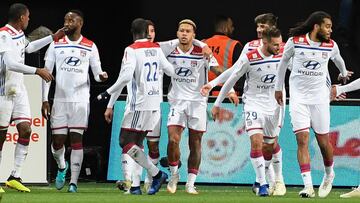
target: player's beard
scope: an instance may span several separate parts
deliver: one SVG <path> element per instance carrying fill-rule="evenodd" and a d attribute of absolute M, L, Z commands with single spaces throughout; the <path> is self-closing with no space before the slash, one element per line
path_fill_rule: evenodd
<path fill-rule="evenodd" d="M 267 49 L 267 52 L 273 55 L 277 55 L 279 53 L 275 51 L 277 50 L 271 49 L 269 46 Z"/>
<path fill-rule="evenodd" d="M 325 35 L 322 31 L 318 31 L 316 35 L 317 39 L 319 39 L 320 42 L 328 42 L 326 43 L 330 42 L 330 38 L 327 39 Z"/>
<path fill-rule="evenodd" d="M 67 36 L 72 35 L 75 33 L 76 29 L 67 28 L 66 30 L 65 28 L 65 33 Z"/>

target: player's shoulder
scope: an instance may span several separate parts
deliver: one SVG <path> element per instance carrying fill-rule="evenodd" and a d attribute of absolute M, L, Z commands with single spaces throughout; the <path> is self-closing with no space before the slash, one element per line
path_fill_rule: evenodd
<path fill-rule="evenodd" d="M 331 39 L 327 42 L 322 42 L 320 46 L 320 47 L 329 48 L 333 48 L 335 46 L 336 42 L 333 40 Z"/>
<path fill-rule="evenodd" d="M 193 45 L 193 48 L 191 52 L 190 51 L 190 55 L 195 56 L 203 56 L 202 48 L 199 46 Z"/>
<path fill-rule="evenodd" d="M 5 35 L 10 36 L 15 36 L 16 34 L 13 30 L 6 26 L 4 26 L 0 28 L 0 32 L 1 34 L 7 36 Z"/>
<path fill-rule="evenodd" d="M 261 55 L 260 54 L 257 49 L 253 49 L 255 50 L 249 51 L 250 52 L 246 53 L 246 57 L 249 62 L 251 62 L 258 61 L 263 59 Z"/>
<path fill-rule="evenodd" d="M 306 37 L 306 35 L 300 35 L 292 37 L 292 40 L 294 44 L 301 45 L 310 45 Z"/>
<path fill-rule="evenodd" d="M 261 46 L 261 39 L 255 39 L 257 40 L 253 40 L 247 43 L 248 45 L 248 47 L 257 47 Z"/>
<path fill-rule="evenodd" d="M 65 36 L 56 40 L 54 40 L 54 43 L 55 45 L 68 44 L 68 43 L 65 38 Z"/>
<path fill-rule="evenodd" d="M 134 49 L 149 48 L 160 48 L 160 45 L 157 43 L 152 42 L 148 41 L 137 41 L 127 47 Z"/>
<path fill-rule="evenodd" d="M 91 48 L 94 44 L 95 43 L 91 40 L 83 36 L 82 40 L 79 42 L 80 45 Z"/>

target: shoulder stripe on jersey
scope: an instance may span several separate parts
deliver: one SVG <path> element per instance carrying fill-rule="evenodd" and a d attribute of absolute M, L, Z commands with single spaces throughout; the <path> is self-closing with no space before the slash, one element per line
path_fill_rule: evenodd
<path fill-rule="evenodd" d="M 250 63 L 250 65 L 255 65 L 269 63 L 276 63 L 281 61 L 279 60 L 271 60 L 267 61 L 262 61 L 258 62 Z"/>
<path fill-rule="evenodd" d="M 56 49 L 57 48 L 76 48 L 83 49 L 89 51 L 93 51 L 90 49 L 79 46 L 69 45 L 65 45 L 67 46 L 57 46 L 53 47 Z"/>
<path fill-rule="evenodd" d="M 183 56 L 170 55 L 167 57 L 174 58 L 181 58 L 192 59 L 196 59 L 199 60 L 204 58 L 202 57 L 197 57 Z"/>
<path fill-rule="evenodd" d="M 24 34 L 21 35 L 16 37 L 12 37 L 13 40 L 18 39 L 24 36 Z"/>
<path fill-rule="evenodd" d="M 307 47 L 296 45 L 295 44 L 294 48 L 300 48 L 313 50 L 326 51 L 332 51 L 332 49 L 319 48 L 311 47 Z"/>

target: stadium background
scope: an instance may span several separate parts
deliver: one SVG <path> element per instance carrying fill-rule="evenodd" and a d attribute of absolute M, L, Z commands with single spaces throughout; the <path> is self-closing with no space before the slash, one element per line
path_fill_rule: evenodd
<path fill-rule="evenodd" d="M 353 78 L 358 78 L 360 74 L 360 32 L 360 2 L 355 0 L 315 0 L 290 1 L 280 0 L 239 1 L 237 2 L 228 0 L 220 1 L 195 1 L 185 0 L 176 2 L 164 1 L 149 1 L 143 0 L 123 2 L 119 0 L 116 7 L 112 1 L 103 1 L 95 2 L 75 1 L 18 1 L 27 4 L 31 12 L 29 26 L 26 32 L 27 34 L 40 25 L 48 26 L 53 31 L 63 26 L 63 18 L 66 12 L 71 9 L 81 9 L 85 15 L 85 23 L 83 29 L 83 35 L 94 41 L 99 49 L 103 69 L 109 73 L 109 81 L 103 84 L 98 84 L 91 78 L 92 85 L 91 92 L 91 111 L 88 130 L 84 142 L 84 146 L 95 146 L 99 151 L 101 160 L 103 160 L 101 170 L 95 178 L 100 181 L 106 179 L 110 141 L 111 125 L 106 124 L 102 117 L 106 105 L 93 102 L 94 97 L 115 82 L 120 68 L 121 59 L 124 48 L 132 42 L 132 37 L 130 33 L 130 22 L 137 17 L 141 17 L 153 20 L 156 26 L 156 40 L 160 41 L 176 38 L 177 23 L 182 19 L 187 18 L 193 19 L 198 25 L 197 39 L 203 39 L 211 36 L 213 28 L 212 23 L 216 14 L 224 14 L 233 18 L 235 29 L 233 38 L 240 40 L 243 44 L 256 37 L 253 19 L 258 13 L 271 12 L 279 17 L 279 27 L 282 31 L 285 41 L 289 29 L 297 22 L 304 20 L 310 13 L 316 10 L 323 10 L 331 14 L 333 18 L 334 29 L 333 38 L 338 42 L 340 49 L 348 68 L 356 73 Z M 45 48 L 38 53 L 27 55 L 27 63 L 37 66 L 42 66 Z M 7 21 L 7 12 L 9 5 L 16 1 L 1 0 L 0 5 L 0 24 L 4 25 Z M 330 73 L 334 82 L 338 71 L 330 64 Z M 350 98 L 360 98 L 359 92 L 350 94 Z M 347 9 L 343 7 L 350 1 L 352 5 Z M 52 160 L 50 155 L 48 160 Z"/>

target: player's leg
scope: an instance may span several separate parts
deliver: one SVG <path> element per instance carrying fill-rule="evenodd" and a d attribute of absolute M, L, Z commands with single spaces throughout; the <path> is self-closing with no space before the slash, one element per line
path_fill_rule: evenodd
<path fill-rule="evenodd" d="M 70 143 L 71 147 L 70 164 L 71 177 L 68 192 L 74 193 L 77 192 L 78 185 L 77 185 L 82 165 L 84 153 L 83 148 L 83 136 L 84 132 L 87 128 L 88 124 L 88 118 L 90 110 L 90 106 L 89 103 L 83 102 L 67 102 L 63 105 L 67 106 L 68 125 L 69 131 Z"/>
<path fill-rule="evenodd" d="M 282 172 L 282 151 L 278 142 L 278 140 L 280 133 L 281 128 L 283 124 L 284 118 L 285 106 L 277 109 L 276 113 L 271 117 L 269 121 L 271 132 L 273 139 L 267 140 L 265 137 L 265 142 L 266 144 L 268 140 L 270 142 L 268 143 L 273 143 L 272 146 L 272 165 L 274 169 L 275 179 L 275 185 L 273 195 L 276 196 L 282 196 L 286 194 L 286 188 L 283 177 Z"/>
<path fill-rule="evenodd" d="M 177 189 L 177 184 L 179 180 L 179 172 L 180 150 L 180 142 L 182 133 L 187 121 L 186 116 L 184 111 L 186 108 L 186 103 L 183 101 L 169 101 L 170 105 L 170 110 L 168 116 L 168 120 L 167 124 L 168 130 L 168 137 L 169 137 L 168 141 L 167 150 L 168 162 L 171 175 L 170 179 L 167 185 L 167 191 L 171 193 L 175 193 Z"/>
<path fill-rule="evenodd" d="M 81 168 L 83 160 L 84 153 L 83 150 L 83 144 L 82 142 L 84 130 L 80 129 L 71 129 L 70 127 L 69 132 L 70 142 L 71 148 L 70 161 L 70 165 L 71 177 L 69 186 L 68 191 L 73 193 L 77 192 L 78 183 L 78 179 L 81 171 Z"/>
<path fill-rule="evenodd" d="M 191 129 L 189 129 L 189 151 L 190 151 L 188 159 L 188 175 L 186 184 L 185 188 L 187 193 L 194 194 L 198 194 L 198 193 L 195 189 L 195 183 L 198 173 L 201 161 L 201 144 L 202 136 L 204 132 Z"/>
<path fill-rule="evenodd" d="M 160 155 L 159 150 L 159 142 L 161 134 L 161 114 L 159 118 L 156 122 L 155 128 L 154 128 L 152 132 L 150 132 L 146 135 L 148 150 L 149 148 L 149 154 L 148 152 L 149 158 L 153 164 L 157 166 L 157 163 L 158 165 Z M 152 182 L 152 178 L 150 174 L 146 174 L 144 184 L 144 188 L 147 193 L 149 189 Z"/>
<path fill-rule="evenodd" d="M 141 148 L 144 139 L 147 131 L 151 131 L 154 127 L 154 123 L 149 122 L 152 118 L 160 116 L 158 111 L 134 111 L 126 114 L 123 121 L 120 139 L 120 145 L 123 149 L 123 153 L 129 154 L 136 162 L 147 170 L 147 172 L 151 174 L 153 178 L 153 182 L 148 194 L 151 195 L 157 193 L 161 186 L 167 179 L 167 174 L 161 171 L 150 161 Z"/>
<path fill-rule="evenodd" d="M 265 162 L 265 174 L 267 182 L 269 185 L 269 195 L 272 195 L 275 189 L 275 175 L 273 166 L 272 161 L 272 154 L 273 150 L 274 140 L 273 138 L 264 138 L 264 141 L 262 149 L 263 155 Z M 269 141 L 266 141 L 267 140 Z"/>
<path fill-rule="evenodd" d="M 298 163 L 300 168 L 302 178 L 304 183 L 304 189 L 299 192 L 299 196 L 304 198 L 308 198 L 315 197 L 315 193 L 313 187 L 311 174 L 310 161 L 310 157 L 308 147 L 309 139 L 310 117 L 310 110 L 307 105 L 299 104 L 294 102 L 290 102 L 290 111 L 291 121 L 293 126 L 293 130 L 296 136 L 297 144 L 298 147 L 297 152 Z"/>
<path fill-rule="evenodd" d="M 326 197 L 330 192 L 332 188 L 332 184 L 335 177 L 335 173 L 333 169 L 334 164 L 333 157 L 333 148 L 330 142 L 329 136 L 328 131 L 329 133 L 330 119 L 330 109 L 329 104 L 320 104 L 318 105 L 313 105 L 311 113 L 312 113 L 312 126 L 315 132 L 315 136 L 319 145 L 321 153 L 323 157 L 324 167 L 325 174 L 324 174 L 322 182 L 319 188 L 319 197 Z"/>
<path fill-rule="evenodd" d="M 51 123 L 52 135 L 51 150 L 53 157 L 56 162 L 58 167 L 57 174 L 55 181 L 55 185 L 56 189 L 60 190 L 64 187 L 65 183 L 66 174 L 69 167 L 65 160 L 65 148 L 64 144 L 67 138 L 68 130 L 68 125 L 66 115 L 66 106 L 61 103 L 55 102 L 53 105 L 50 119 Z"/>
<path fill-rule="evenodd" d="M 2 152 L 3 146 L 6 139 L 6 136 L 8 128 L 10 121 L 13 106 L 13 102 L 6 97 L 4 96 L 0 96 L 0 105 L 2 108 L 2 110 L 0 114 L 0 165 L 1 167 Z M 0 186 L 0 193 L 1 193 L 5 192 Z"/>
<path fill-rule="evenodd" d="M 169 141 L 168 139 L 167 153 L 168 161 L 170 172 L 170 179 L 167 185 L 167 191 L 171 193 L 175 193 L 177 189 L 177 184 L 179 180 L 179 166 L 178 168 L 180 157 L 180 144 L 181 136 L 183 131 L 183 127 L 181 126 L 172 125 L 168 125 Z"/>
<path fill-rule="evenodd" d="M 27 94 L 25 91 L 23 94 L 18 94 L 14 99 L 14 107 L 12 117 L 16 125 L 19 136 L 18 141 L 17 141 L 14 154 L 15 154 L 14 159 L 14 168 L 11 173 L 10 177 L 8 179 L 5 183 L 8 187 L 13 188 L 19 191 L 26 192 L 30 192 L 30 189 L 24 186 L 20 177 L 21 175 L 21 170 L 27 156 L 30 139 L 31 131 L 30 122 L 31 120 L 30 107 Z"/>

